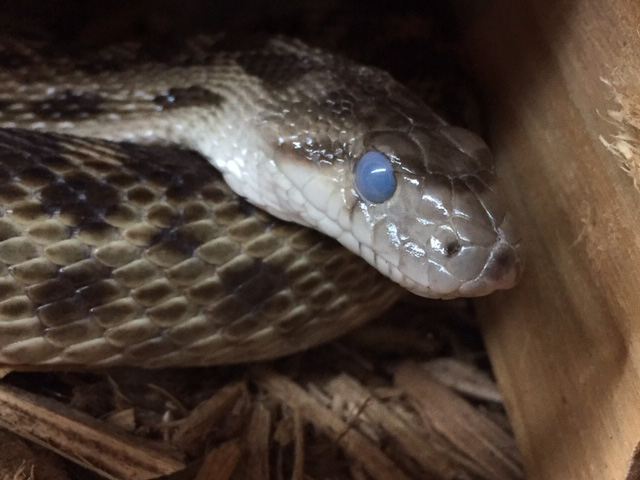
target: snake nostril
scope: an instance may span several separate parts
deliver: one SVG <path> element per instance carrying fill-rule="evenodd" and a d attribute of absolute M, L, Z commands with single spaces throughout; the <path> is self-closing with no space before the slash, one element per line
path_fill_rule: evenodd
<path fill-rule="evenodd" d="M 444 257 L 452 257 L 458 254 L 462 249 L 462 245 L 460 241 L 453 232 L 446 230 L 442 230 L 433 235 L 430 240 L 430 246 L 433 251 Z"/>
<path fill-rule="evenodd" d="M 448 242 L 445 247 L 445 252 L 447 256 L 453 256 L 460 252 L 461 248 L 461 247 L 460 243 L 456 240 L 455 240 Z"/>

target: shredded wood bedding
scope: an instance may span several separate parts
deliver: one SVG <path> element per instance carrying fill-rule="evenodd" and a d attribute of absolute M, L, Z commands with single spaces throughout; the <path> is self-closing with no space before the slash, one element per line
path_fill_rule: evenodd
<path fill-rule="evenodd" d="M 0 424 L 8 430 L 34 442 L 6 440 L 20 449 L 0 452 L 4 478 L 204 479 L 470 479 L 503 480 L 524 478 L 516 449 L 497 389 L 487 371 L 485 354 L 471 322 L 467 302 L 428 302 L 424 305 L 400 304 L 376 322 L 334 343 L 277 361 L 242 366 L 150 371 L 123 369 L 94 372 L 39 373 L 18 371 L 6 375 L 0 387 Z M 3 455 L 22 460 L 9 463 Z"/>

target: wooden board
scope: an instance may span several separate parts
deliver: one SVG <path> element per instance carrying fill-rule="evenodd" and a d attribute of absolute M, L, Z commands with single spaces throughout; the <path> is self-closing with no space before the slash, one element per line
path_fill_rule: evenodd
<path fill-rule="evenodd" d="M 619 480 L 627 478 L 634 451 L 640 439 L 640 163 L 638 154 L 640 117 L 640 3 L 636 0 L 533 1 L 517 0 L 495 0 L 473 20 L 468 37 L 469 60 L 486 93 L 487 109 L 492 115 L 489 138 L 497 156 L 505 190 L 520 221 L 527 244 L 528 262 L 523 281 L 515 290 L 494 295 L 477 302 L 487 344 L 524 459 L 528 479 Z"/>

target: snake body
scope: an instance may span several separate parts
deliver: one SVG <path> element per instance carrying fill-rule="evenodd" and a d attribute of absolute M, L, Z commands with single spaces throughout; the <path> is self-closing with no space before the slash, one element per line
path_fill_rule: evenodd
<path fill-rule="evenodd" d="M 225 39 L 196 39 L 177 51 L 143 50 L 135 46 L 118 46 L 78 60 L 54 51 L 5 40 L 0 51 L 0 257 L 0 362 L 9 364 L 100 365 L 204 365 L 275 357 L 325 341 L 366 321 L 398 298 L 400 290 L 364 263 L 419 295 L 441 298 L 482 295 L 515 284 L 521 268 L 520 241 L 511 219 L 494 195 L 493 161 L 486 146 L 476 135 L 445 122 L 387 74 L 291 40 L 276 38 L 231 49 Z M 396 184 L 389 200 L 371 203 L 354 184 L 358 162 L 372 150 L 389 161 Z M 336 243 L 304 227 L 310 227 L 332 237 L 362 258 L 350 254 Z"/>

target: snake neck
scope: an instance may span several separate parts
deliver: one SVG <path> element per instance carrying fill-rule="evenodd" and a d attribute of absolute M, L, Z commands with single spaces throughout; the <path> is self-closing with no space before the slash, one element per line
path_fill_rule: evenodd
<path fill-rule="evenodd" d="M 263 45 L 249 44 L 229 54 L 227 45 L 210 38 L 197 38 L 178 57 L 160 62 L 148 59 L 137 45 L 127 45 L 100 52 L 98 57 L 83 62 L 63 55 L 45 58 L 41 47 L 5 41 L 5 48 L 24 59 L 25 66 L 0 68 L 0 127 L 29 129 L 143 144 L 173 144 L 198 152 L 217 168 L 235 192 L 280 218 L 318 229 L 319 212 L 309 212 L 306 201 L 275 160 L 286 141 L 296 143 L 287 132 L 287 115 L 315 93 L 300 91 L 315 81 L 300 82 L 300 78 L 332 61 L 333 57 L 295 41 L 272 39 Z M 297 112 L 295 131 L 306 122 L 304 131 L 312 136 L 311 118 L 305 122 L 303 112 Z M 312 163 L 302 164 L 302 174 L 305 178 L 315 174 Z"/>

